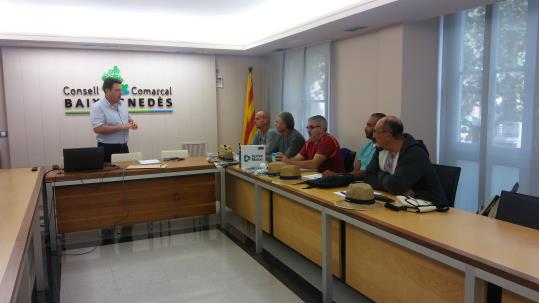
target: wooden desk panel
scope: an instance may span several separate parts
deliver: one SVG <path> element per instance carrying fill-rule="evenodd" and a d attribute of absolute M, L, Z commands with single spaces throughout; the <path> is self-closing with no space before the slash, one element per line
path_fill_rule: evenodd
<path fill-rule="evenodd" d="M 504 289 L 502 289 L 502 298 L 501 302 L 504 303 L 532 303 L 535 302 L 528 299 L 511 292 Z"/>
<path fill-rule="evenodd" d="M 230 174 L 226 178 L 226 193 L 227 197 L 226 201 L 228 207 L 241 217 L 253 224 L 255 224 L 255 201 L 254 203 L 255 192 L 254 185 Z M 271 193 L 265 189 L 261 189 L 262 209 L 262 229 L 267 233 L 271 233 L 270 218 L 270 197 Z"/>
<path fill-rule="evenodd" d="M 215 175 L 207 174 L 127 181 L 123 182 L 114 182 L 58 187 L 55 193 L 57 216 L 58 232 L 62 233 L 105 228 L 117 225 L 126 225 L 178 218 L 214 214 L 216 210 L 215 201 Z"/>
<path fill-rule="evenodd" d="M 346 283 L 376 302 L 464 302 L 464 273 L 381 238 L 350 225 L 346 223 Z"/>
<path fill-rule="evenodd" d="M 134 176 L 151 174 L 166 173 L 211 169 L 215 169 L 215 165 L 212 163 L 208 163 L 206 157 L 189 157 L 184 160 L 178 161 L 170 161 L 164 162 L 167 166 L 166 168 L 150 169 L 144 169 L 122 170 L 132 164 L 138 165 L 138 161 L 132 161 L 115 163 L 115 166 L 105 166 L 102 170 L 71 172 L 65 172 L 61 170 L 49 172 L 46 177 L 46 182 L 77 181 L 81 180 L 106 178 L 111 177 Z"/>
<path fill-rule="evenodd" d="M 354 219 L 455 259 L 534 290 L 539 291 L 539 262 L 536 261 L 539 254 L 539 232 L 536 230 L 451 208 L 447 213 L 432 213 L 418 214 L 407 212 L 394 212 L 384 208 L 368 211 L 359 211 L 347 210 L 336 207 L 333 202 L 343 199 L 332 192 L 343 189 L 303 189 L 304 186 L 279 184 L 274 183 L 271 178 L 253 175 L 233 167 L 229 168 L 260 182 L 264 182 L 296 196 L 300 197 Z M 274 234 L 276 227 L 274 222 Z"/>
<path fill-rule="evenodd" d="M 282 242 L 315 263 L 321 266 L 322 262 L 322 217 L 320 212 L 288 199 L 280 195 L 273 193 L 273 235 Z M 332 238 L 332 268 L 334 276 L 341 277 L 340 244 L 340 221 L 333 219 L 331 220 Z"/>
<path fill-rule="evenodd" d="M 15 294 L 15 290 L 17 281 L 28 277 L 20 277 L 27 247 L 27 243 L 31 233 L 33 221 L 40 198 L 44 173 L 42 168 L 33 173 L 30 168 L 19 168 L 17 169 L 0 169 L 0 273 L 0 302 L 10 302 Z"/>

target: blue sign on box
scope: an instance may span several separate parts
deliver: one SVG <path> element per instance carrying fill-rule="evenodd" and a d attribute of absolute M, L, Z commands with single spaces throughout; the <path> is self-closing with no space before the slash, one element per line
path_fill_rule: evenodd
<path fill-rule="evenodd" d="M 241 159 L 240 160 L 240 166 L 242 170 L 246 170 L 250 168 L 259 168 L 261 163 L 265 163 L 265 145 L 241 145 L 240 148 Z"/>

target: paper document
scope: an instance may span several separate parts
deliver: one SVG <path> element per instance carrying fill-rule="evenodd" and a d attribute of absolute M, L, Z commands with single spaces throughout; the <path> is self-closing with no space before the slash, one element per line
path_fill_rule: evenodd
<path fill-rule="evenodd" d="M 311 180 L 317 179 L 322 177 L 322 174 L 310 174 L 312 175 L 307 175 L 301 176 L 306 179 Z"/>
<path fill-rule="evenodd" d="M 345 197 L 346 195 L 346 191 L 338 191 L 336 192 L 333 193 L 342 197 Z M 376 191 L 372 192 L 375 194 L 373 195 L 382 195 L 382 193 Z"/>
<path fill-rule="evenodd" d="M 128 165 L 126 168 L 126 170 L 139 169 L 151 169 L 166 168 L 167 166 L 167 164 L 148 164 L 146 165 Z"/>
<path fill-rule="evenodd" d="M 145 165 L 158 164 L 160 163 L 160 161 L 156 159 L 151 159 L 149 160 L 138 160 L 138 161 L 141 165 Z"/>

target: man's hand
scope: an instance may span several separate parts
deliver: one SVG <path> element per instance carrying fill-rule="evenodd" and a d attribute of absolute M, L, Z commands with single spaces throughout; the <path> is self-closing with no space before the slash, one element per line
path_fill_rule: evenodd
<path fill-rule="evenodd" d="M 282 152 L 278 152 L 276 156 L 276 158 L 278 161 L 282 161 L 283 163 L 288 164 L 288 160 L 289 160 Z"/>
<path fill-rule="evenodd" d="M 327 170 L 323 172 L 322 175 L 325 176 L 334 176 L 338 174 L 330 170 Z"/>
<path fill-rule="evenodd" d="M 404 196 L 415 197 L 415 192 L 411 189 L 409 190 L 403 194 Z"/>
<path fill-rule="evenodd" d="M 128 123 L 131 125 L 131 129 L 136 130 L 138 129 L 138 124 L 134 121 L 132 120 Z"/>

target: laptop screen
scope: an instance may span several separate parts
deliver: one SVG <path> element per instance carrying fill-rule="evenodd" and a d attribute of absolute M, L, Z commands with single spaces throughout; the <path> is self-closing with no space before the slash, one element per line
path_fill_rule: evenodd
<path fill-rule="evenodd" d="M 96 170 L 103 169 L 104 165 L 104 147 L 90 147 L 88 148 L 72 148 L 63 150 L 64 166 L 64 171 L 68 172 L 69 171 Z"/>

